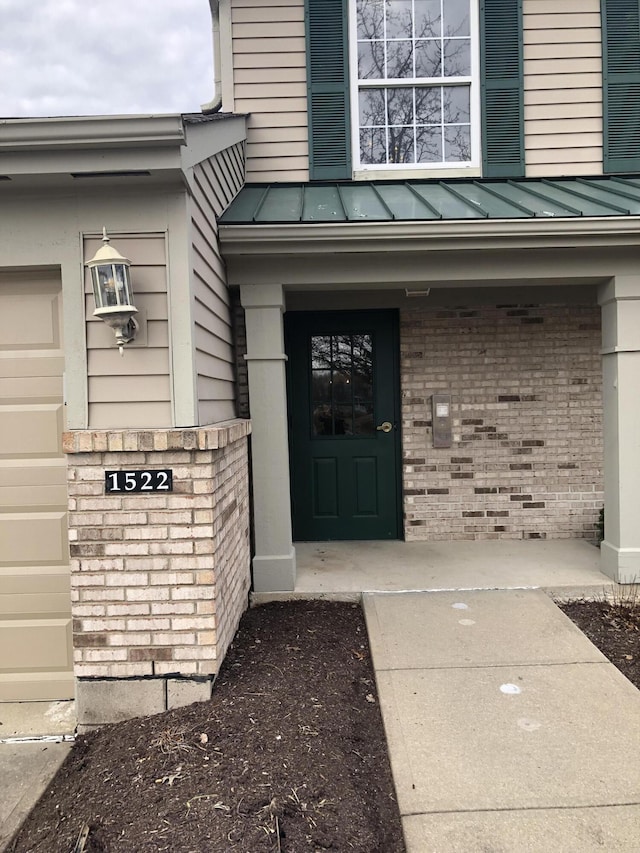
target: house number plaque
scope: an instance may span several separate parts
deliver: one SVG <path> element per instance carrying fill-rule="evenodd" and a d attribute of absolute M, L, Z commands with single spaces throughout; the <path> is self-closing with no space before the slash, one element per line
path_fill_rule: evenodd
<path fill-rule="evenodd" d="M 161 469 L 160 470 L 110 471 L 105 471 L 105 493 L 124 492 L 173 492 L 172 469 Z"/>

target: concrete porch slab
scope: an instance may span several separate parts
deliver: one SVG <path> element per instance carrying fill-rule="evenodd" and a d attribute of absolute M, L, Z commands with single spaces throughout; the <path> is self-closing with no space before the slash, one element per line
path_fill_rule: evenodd
<path fill-rule="evenodd" d="M 394 595 L 364 594 L 363 601 L 372 653 L 377 670 L 410 668 L 423 669 L 447 667 L 492 666 L 525 663 L 601 662 L 607 660 L 604 656 L 555 605 L 543 591 L 501 591 L 494 591 Z"/>
<path fill-rule="evenodd" d="M 401 815 L 451 811 L 569 808 L 640 803 L 640 766 L 634 756 L 640 725 L 640 693 L 610 663 L 581 663 L 575 664 L 390 671 L 377 672 L 377 683 Z"/>
<path fill-rule="evenodd" d="M 571 589 L 574 594 L 597 594 L 612 586 L 612 579 L 600 572 L 600 550 L 586 540 L 496 540 L 441 542 L 368 541 L 313 543 L 296 543 L 297 575 L 294 591 L 296 595 L 321 594 L 341 594 L 382 591 L 392 592 L 467 589 L 495 589 L 537 587 L 556 593 Z"/>
<path fill-rule="evenodd" d="M 429 853 L 468 853 L 472 851 L 517 851 L 521 853 L 548 853 L 555 850 L 564 853 L 619 853 L 637 850 L 640 825 L 640 805 L 591 808 L 419 815 L 403 818 L 403 826 L 407 849 Z"/>

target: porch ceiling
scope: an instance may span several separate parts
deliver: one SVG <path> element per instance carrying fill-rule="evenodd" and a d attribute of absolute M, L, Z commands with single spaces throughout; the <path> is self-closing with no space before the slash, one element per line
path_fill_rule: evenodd
<path fill-rule="evenodd" d="M 292 184 L 246 185 L 220 219 L 221 226 L 383 222 L 424 222 L 436 220 L 471 220 L 560 219 L 640 216 L 640 178 L 576 178 L 556 180 L 508 180 L 502 181 L 462 180 L 438 181 L 356 182 L 321 184 Z"/>

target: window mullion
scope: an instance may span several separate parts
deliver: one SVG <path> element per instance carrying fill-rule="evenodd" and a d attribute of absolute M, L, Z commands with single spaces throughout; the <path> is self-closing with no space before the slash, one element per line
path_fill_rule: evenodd
<path fill-rule="evenodd" d="M 387 38 L 387 24 L 386 7 L 386 3 L 383 3 L 383 44 L 384 48 L 383 59 L 384 65 L 383 69 L 384 73 L 384 79 L 388 78 L 387 77 L 387 47 L 388 43 Z M 385 100 L 385 110 L 386 108 L 386 98 Z"/>
<path fill-rule="evenodd" d="M 473 79 L 469 77 L 446 78 L 440 77 L 438 78 L 389 78 L 385 79 L 379 78 L 370 78 L 358 81 L 358 88 L 379 88 L 384 87 L 391 88 L 404 88 L 426 86 L 452 86 L 473 85 Z"/>
<path fill-rule="evenodd" d="M 385 125 L 385 162 L 388 166 L 389 162 L 390 129 L 388 109 L 387 89 L 384 92 Z"/>
<path fill-rule="evenodd" d="M 414 86 L 413 93 L 413 142 L 414 162 L 417 162 L 417 127 L 416 104 L 416 91 Z"/>

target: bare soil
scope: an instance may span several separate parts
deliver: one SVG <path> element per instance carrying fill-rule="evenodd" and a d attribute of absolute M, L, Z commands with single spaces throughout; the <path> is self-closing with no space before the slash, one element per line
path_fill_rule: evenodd
<path fill-rule="evenodd" d="M 214 687 L 212 700 L 150 717 L 134 719 L 78 737 L 74 748 L 10 847 L 16 853 L 99 853 L 140 853 L 162 851 L 174 853 L 230 853 L 350 851 L 361 853 L 402 853 L 404 846 L 361 607 L 346 603 L 290 602 L 264 605 L 246 613 Z"/>

